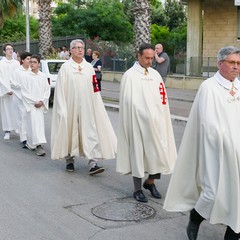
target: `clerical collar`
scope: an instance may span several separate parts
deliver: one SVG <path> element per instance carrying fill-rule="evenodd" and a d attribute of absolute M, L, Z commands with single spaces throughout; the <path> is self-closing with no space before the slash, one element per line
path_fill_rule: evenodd
<path fill-rule="evenodd" d="M 32 71 L 30 71 L 30 74 L 33 75 L 39 75 L 41 73 L 38 69 L 38 72 L 36 73 Z"/>
<path fill-rule="evenodd" d="M 82 70 L 83 69 L 86 62 L 86 61 L 84 58 L 80 64 L 76 62 L 71 58 L 69 59 L 71 66 L 72 64 L 73 69 L 74 67 L 79 73 L 81 69 Z"/>
<path fill-rule="evenodd" d="M 240 87 L 240 80 L 239 82 L 238 78 L 234 78 L 236 79 L 232 82 L 222 76 L 219 72 L 219 70 L 215 75 L 217 81 L 220 85 L 229 90 L 233 89 L 232 88 L 232 83 L 234 83 L 234 88 L 238 90 Z"/>
<path fill-rule="evenodd" d="M 9 59 L 5 57 L 4 58 L 3 56 L 2 61 L 9 62 L 15 61 L 14 60 L 14 58 L 10 59 Z"/>
<path fill-rule="evenodd" d="M 149 68 L 145 68 L 141 66 L 139 62 L 135 62 L 135 66 L 139 71 L 145 75 L 148 75 L 149 71 Z"/>
<path fill-rule="evenodd" d="M 23 65 L 20 65 L 20 70 L 25 71 L 31 71 L 31 68 L 29 66 L 28 69 L 24 68 Z"/>

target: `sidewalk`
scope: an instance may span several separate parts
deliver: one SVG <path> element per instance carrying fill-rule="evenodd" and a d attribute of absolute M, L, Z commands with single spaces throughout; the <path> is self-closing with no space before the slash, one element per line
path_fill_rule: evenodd
<path fill-rule="evenodd" d="M 196 94 L 198 90 L 187 90 L 181 89 L 167 88 L 167 92 L 168 96 L 171 115 L 172 120 L 175 122 L 186 124 L 191 108 L 193 102 Z M 115 82 L 103 81 L 102 84 L 102 90 L 101 94 L 106 108 L 109 109 L 117 111 L 119 110 L 119 94 L 120 84 L 119 82 Z"/>

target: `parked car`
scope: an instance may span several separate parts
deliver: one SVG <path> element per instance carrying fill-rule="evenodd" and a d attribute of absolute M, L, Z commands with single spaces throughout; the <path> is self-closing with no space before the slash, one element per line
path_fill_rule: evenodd
<path fill-rule="evenodd" d="M 66 60 L 56 59 L 47 59 L 45 60 L 41 60 L 41 71 L 47 75 L 49 84 L 51 85 L 51 89 L 50 102 L 52 102 L 53 101 L 55 85 L 56 85 L 57 76 L 60 68 L 62 65 Z"/>

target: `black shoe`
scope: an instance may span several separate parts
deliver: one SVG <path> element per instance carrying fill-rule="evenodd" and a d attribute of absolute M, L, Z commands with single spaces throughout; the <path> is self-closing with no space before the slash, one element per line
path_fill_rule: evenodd
<path fill-rule="evenodd" d="M 143 185 L 144 188 L 149 190 L 150 191 L 152 196 L 155 198 L 161 199 L 162 197 L 161 195 L 156 188 L 155 184 L 149 184 L 145 181 Z"/>
<path fill-rule="evenodd" d="M 200 224 L 197 224 L 193 223 L 190 219 L 187 227 L 187 235 L 189 239 L 190 240 L 196 240 L 198 235 L 198 232 Z"/>
<path fill-rule="evenodd" d="M 94 167 L 90 168 L 89 173 L 89 175 L 93 175 L 101 173 L 105 171 L 106 170 L 102 167 L 100 167 L 96 165 Z"/>
<path fill-rule="evenodd" d="M 27 141 L 25 140 L 21 142 L 22 148 L 27 148 L 26 143 L 27 145 Z"/>
<path fill-rule="evenodd" d="M 240 233 L 236 233 L 228 226 L 225 233 L 224 240 L 239 240 L 240 236 Z"/>
<path fill-rule="evenodd" d="M 66 171 L 71 172 L 73 172 L 75 170 L 74 165 L 73 163 L 70 163 L 66 164 Z"/>
<path fill-rule="evenodd" d="M 134 192 L 133 197 L 134 195 L 134 197 L 138 202 L 142 202 L 147 203 L 148 201 L 148 200 L 144 194 L 142 190 L 141 190 Z"/>

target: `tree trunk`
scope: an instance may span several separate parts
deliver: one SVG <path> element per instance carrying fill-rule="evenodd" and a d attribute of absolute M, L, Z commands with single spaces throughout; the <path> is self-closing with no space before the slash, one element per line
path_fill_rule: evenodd
<path fill-rule="evenodd" d="M 149 43 L 151 42 L 150 29 L 151 20 L 150 15 L 150 0 L 134 0 L 133 4 L 134 24 L 134 50 L 136 55 L 140 45 L 143 43 Z"/>
<path fill-rule="evenodd" d="M 40 0 L 38 1 L 39 9 L 39 51 L 41 55 L 42 58 L 47 58 L 45 57 L 49 55 L 49 52 L 52 46 L 52 33 L 51 14 L 51 0 Z"/>

